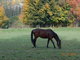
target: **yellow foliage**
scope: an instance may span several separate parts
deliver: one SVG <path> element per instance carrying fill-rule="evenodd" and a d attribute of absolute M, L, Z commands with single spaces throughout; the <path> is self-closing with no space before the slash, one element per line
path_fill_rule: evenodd
<path fill-rule="evenodd" d="M 55 0 L 51 0 L 50 2 L 51 4 L 55 3 Z"/>
<path fill-rule="evenodd" d="M 44 9 L 41 9 L 37 12 L 42 13 L 44 12 Z"/>
<path fill-rule="evenodd" d="M 57 11 L 62 11 L 62 8 L 58 5 L 54 6 L 55 9 L 57 9 Z"/>
<path fill-rule="evenodd" d="M 4 23 L 2 22 L 4 21 L 0 20 L 0 26 Z"/>
<path fill-rule="evenodd" d="M 45 7 L 46 9 L 50 9 L 50 5 L 47 3 L 46 2 Z"/>
<path fill-rule="evenodd" d="M 9 19 L 5 16 L 5 12 L 3 6 L 0 6 L 0 27 L 2 25 L 4 21 L 8 20 Z"/>
<path fill-rule="evenodd" d="M 27 20 L 25 19 L 22 21 L 25 25 L 27 22 Z"/>
<path fill-rule="evenodd" d="M 27 17 L 28 13 L 27 13 L 29 10 L 29 6 L 30 0 L 24 0 L 22 11 L 20 15 L 19 16 L 19 20 L 23 23 L 25 24 L 27 21 Z"/>
<path fill-rule="evenodd" d="M 28 11 L 29 9 L 29 4 L 30 0 L 24 0 L 23 9 L 23 11 Z"/>
<path fill-rule="evenodd" d="M 59 14 L 62 16 L 64 16 L 64 14 Z"/>
<path fill-rule="evenodd" d="M 21 1 L 22 0 L 18 0 L 19 4 Z"/>
<path fill-rule="evenodd" d="M 69 20 L 70 23 L 73 23 L 75 21 L 73 20 Z"/>
<path fill-rule="evenodd" d="M 24 0 L 24 3 L 29 4 L 30 0 Z"/>
<path fill-rule="evenodd" d="M 6 21 L 10 19 L 6 16 L 4 16 L 4 21 Z"/>
<path fill-rule="evenodd" d="M 0 6 L 0 16 L 4 16 L 5 12 L 4 14 L 4 10 L 3 6 Z"/>
<path fill-rule="evenodd" d="M 27 21 L 25 17 L 27 16 L 22 12 L 19 16 L 19 18 L 20 22 L 25 24 L 26 22 L 27 24 Z"/>
<path fill-rule="evenodd" d="M 51 17 L 53 14 L 53 12 L 49 11 L 48 12 L 48 13 Z"/>
<path fill-rule="evenodd" d="M 16 0 L 12 0 L 12 4 L 13 6 L 16 2 Z"/>
<path fill-rule="evenodd" d="M 69 11 L 65 10 L 67 11 L 64 11 L 65 14 L 69 13 Z"/>
<path fill-rule="evenodd" d="M 39 4 L 40 0 L 35 0 L 36 5 Z"/>

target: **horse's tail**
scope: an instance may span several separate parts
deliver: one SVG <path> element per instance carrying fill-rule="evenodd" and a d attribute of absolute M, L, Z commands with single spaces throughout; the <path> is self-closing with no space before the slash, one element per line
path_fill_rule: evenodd
<path fill-rule="evenodd" d="M 33 31 L 32 29 L 31 36 L 31 41 L 34 46 L 34 44 L 33 33 Z"/>

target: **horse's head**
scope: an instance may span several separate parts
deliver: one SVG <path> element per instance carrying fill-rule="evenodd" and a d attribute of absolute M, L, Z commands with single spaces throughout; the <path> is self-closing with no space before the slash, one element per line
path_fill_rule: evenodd
<path fill-rule="evenodd" d="M 58 43 L 58 48 L 61 49 L 61 40 L 59 40 Z"/>
<path fill-rule="evenodd" d="M 61 41 L 57 34 L 54 32 L 53 31 L 53 35 L 56 41 L 57 41 L 57 45 L 60 50 L 61 48 Z"/>

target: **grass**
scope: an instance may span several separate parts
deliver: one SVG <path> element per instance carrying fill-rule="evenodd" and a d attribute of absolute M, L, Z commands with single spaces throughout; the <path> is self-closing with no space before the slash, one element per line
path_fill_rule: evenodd
<path fill-rule="evenodd" d="M 58 34 L 62 42 L 62 49 L 57 49 L 59 48 L 54 49 L 52 44 L 51 41 L 49 47 L 51 48 L 46 48 L 47 40 L 48 39 L 43 39 L 39 38 L 37 41 L 37 48 L 32 48 L 32 44 L 30 38 L 30 33 L 33 28 L 27 28 L 25 29 L 7 29 L 3 30 L 5 29 L 0 30 L 0 60 L 79 60 L 80 58 L 80 28 L 50 28 L 52 29 Z M 56 45 L 56 41 L 53 39 L 55 43 Z"/>

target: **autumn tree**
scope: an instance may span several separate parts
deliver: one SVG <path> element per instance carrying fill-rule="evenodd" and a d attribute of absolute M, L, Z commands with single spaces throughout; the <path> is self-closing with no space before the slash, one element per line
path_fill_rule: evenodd
<path fill-rule="evenodd" d="M 29 12 L 28 14 L 29 8 L 29 4 L 30 0 L 24 0 L 23 7 L 20 15 L 19 16 L 20 21 L 25 24 L 29 21 L 28 20 Z"/>
<path fill-rule="evenodd" d="M 3 27 L 5 25 L 6 25 L 6 24 L 8 20 L 7 16 L 5 14 L 4 8 L 1 4 L 0 7 L 0 27 Z M 7 27 L 8 26 L 6 26 L 6 27 Z"/>
<path fill-rule="evenodd" d="M 71 9 L 70 10 L 73 15 L 74 15 L 75 19 L 75 25 L 78 26 L 79 25 L 80 17 L 80 0 L 66 0 L 69 4 L 71 7 Z"/>

